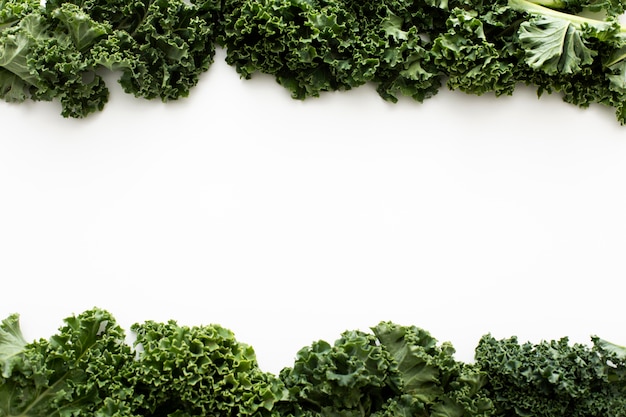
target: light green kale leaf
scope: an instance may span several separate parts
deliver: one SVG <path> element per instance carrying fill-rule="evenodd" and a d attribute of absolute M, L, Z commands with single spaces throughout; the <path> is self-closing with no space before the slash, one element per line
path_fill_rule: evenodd
<path fill-rule="evenodd" d="M 40 8 L 40 2 L 36 0 L 0 0 L 0 28 L 8 26 L 17 22 L 23 17 L 36 9 Z"/>
<path fill-rule="evenodd" d="M 149 321 L 142 324 L 135 324 L 132 328 L 136 335 L 137 359 L 120 371 L 121 377 L 134 393 L 128 402 L 133 413 L 144 416 L 245 416 L 267 417 L 275 415 L 274 405 L 284 397 L 284 388 L 276 377 L 259 369 L 254 351 L 251 347 L 236 340 L 232 332 L 218 325 L 211 325 L 194 327 L 180 326 L 175 322 L 159 323 Z"/>
<path fill-rule="evenodd" d="M 19 321 L 19 317 L 16 313 L 3 320 L 0 326 L 0 385 L 3 378 L 10 378 L 13 368 L 20 359 L 21 355 L 27 343 L 22 334 Z"/>
<path fill-rule="evenodd" d="M 112 29 L 111 24 L 98 22 L 94 20 L 78 6 L 70 3 L 63 3 L 59 8 L 53 9 L 51 14 L 53 18 L 57 19 L 62 22 L 74 45 L 78 51 L 84 51 L 95 43 L 98 39 L 111 33 Z"/>
<path fill-rule="evenodd" d="M 576 25 L 566 20 L 548 16 L 540 16 L 525 21 L 520 26 L 518 35 L 520 45 L 525 53 L 525 61 L 531 68 L 543 71 L 548 74 L 554 74 L 558 73 L 569 74 L 579 72 L 582 66 L 591 65 L 598 52 L 588 47 L 581 31 Z"/>
<path fill-rule="evenodd" d="M 38 82 L 38 77 L 29 65 L 28 61 L 31 57 L 32 51 L 38 44 L 49 37 L 47 33 L 48 25 L 40 13 L 32 13 L 21 19 L 18 24 L 0 32 L 0 67 L 14 74 L 18 77 L 26 84 L 30 86 L 36 86 Z"/>
<path fill-rule="evenodd" d="M 124 343 L 124 333 L 115 323 L 110 314 L 97 308 L 65 320 L 65 325 L 53 336 L 48 340 L 40 340 L 27 344 L 20 353 L 21 363 L 18 368 L 14 368 L 10 378 L 0 385 L 0 416 L 5 417 L 80 417 L 107 416 L 101 413 L 112 402 L 128 393 L 123 387 L 115 382 L 118 369 L 128 360 L 133 360 L 130 350 Z"/>

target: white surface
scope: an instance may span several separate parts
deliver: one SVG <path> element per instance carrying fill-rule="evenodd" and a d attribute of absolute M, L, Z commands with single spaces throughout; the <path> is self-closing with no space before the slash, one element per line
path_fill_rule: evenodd
<path fill-rule="evenodd" d="M 370 86 L 299 102 L 266 76 L 244 82 L 224 61 L 220 50 L 215 63 L 188 99 L 174 103 L 146 102 L 122 93 L 116 83 L 109 83 L 113 96 L 104 111 L 85 120 L 63 120 L 55 103 L 0 105 L 0 239 L 1 317 L 18 311 L 27 338 L 49 337 L 67 316 L 97 305 L 112 312 L 125 328 L 138 321 L 176 319 L 182 324 L 219 323 L 234 330 L 239 340 L 253 345 L 263 368 L 273 372 L 291 364 L 298 349 L 321 337 L 332 342 L 345 329 L 366 329 L 384 319 L 424 327 L 441 341 L 453 341 L 460 359 L 471 360 L 478 339 L 484 333 L 535 341 L 569 335 L 572 340 L 586 342 L 592 333 L 626 345 L 622 282 L 626 273 L 626 127 L 619 127 L 611 109 L 596 107 L 583 111 L 552 96 L 537 100 L 533 89 L 520 88 L 513 97 L 496 99 L 446 91 L 420 105 L 407 100 L 395 105 L 382 101 Z"/>

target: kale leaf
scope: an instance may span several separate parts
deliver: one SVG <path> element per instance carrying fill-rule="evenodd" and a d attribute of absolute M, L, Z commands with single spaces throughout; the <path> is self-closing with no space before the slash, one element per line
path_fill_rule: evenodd
<path fill-rule="evenodd" d="M 218 9 L 211 1 L 189 3 L 182 0 L 139 0 L 131 2 L 95 0 L 74 2 L 50 0 L 43 6 L 25 0 L 24 4 L 0 3 L 0 18 L 5 24 L 0 27 L 0 98 L 13 102 L 20 102 L 30 98 L 34 100 L 60 100 L 62 107 L 62 115 L 68 117 L 84 117 L 103 108 L 108 99 L 108 90 L 101 75 L 103 69 L 121 71 L 120 83 L 126 92 L 149 99 L 157 97 L 165 101 L 187 96 L 191 88 L 197 84 L 200 74 L 206 71 L 212 62 L 215 49 L 215 31 Z"/>
<path fill-rule="evenodd" d="M 18 363 L 22 353 L 27 343 L 22 334 L 19 322 L 19 317 L 16 313 L 3 320 L 0 326 L 0 378 L 8 378 L 11 376 L 13 367 Z"/>
<path fill-rule="evenodd" d="M 481 340 L 476 350 L 476 363 L 488 376 L 487 389 L 497 408 L 496 416 L 521 416 L 551 417 L 557 415 L 566 415 L 574 417 L 612 417 L 623 416 L 626 412 L 626 379 L 624 374 L 626 366 L 626 351 L 598 338 L 593 338 L 594 347 L 578 344 L 570 344 L 567 338 L 533 344 L 528 342 L 521 345 L 515 337 L 498 341 L 487 334 Z"/>
<path fill-rule="evenodd" d="M 149 321 L 142 324 L 136 324 L 131 328 L 136 335 L 137 358 L 122 372 L 127 386 L 131 387 L 133 394 L 130 407 L 134 414 L 145 416 L 160 415 L 193 416 L 217 415 L 232 416 L 272 416 L 275 403 L 283 399 L 285 393 L 282 385 L 276 377 L 259 369 L 253 347 L 238 342 L 231 331 L 217 325 L 192 327 L 180 326 L 175 322 L 159 323 Z"/>
<path fill-rule="evenodd" d="M 451 417 L 476 416 L 487 417 L 491 415 L 492 405 L 490 399 L 483 395 L 482 389 L 486 377 L 475 367 L 456 361 L 453 356 L 454 350 L 448 342 L 437 347 L 437 341 L 427 332 L 416 327 L 406 327 L 387 322 L 383 322 L 372 329 L 373 334 L 356 331 L 347 331 L 332 345 L 324 341 L 318 341 L 300 351 L 293 367 L 282 369 L 280 376 L 289 392 L 291 409 L 283 410 L 283 415 L 304 416 L 364 416 L 389 417 L 398 415 L 415 416 Z"/>
<path fill-rule="evenodd" d="M 67 318 L 57 334 L 46 340 L 42 339 L 23 345 L 15 315 L 4 322 L 2 333 L 7 332 L 14 336 L 0 338 L 0 351 L 7 353 L 6 348 L 12 345 L 16 347 L 11 354 L 14 367 L 3 365 L 3 375 L 0 379 L 0 417 L 19 416 L 44 416 L 57 417 L 98 415 L 113 397 L 120 396 L 124 389 L 116 382 L 119 368 L 131 357 L 129 347 L 125 345 L 123 332 L 108 313 L 101 310 L 92 310 L 75 317 Z"/>

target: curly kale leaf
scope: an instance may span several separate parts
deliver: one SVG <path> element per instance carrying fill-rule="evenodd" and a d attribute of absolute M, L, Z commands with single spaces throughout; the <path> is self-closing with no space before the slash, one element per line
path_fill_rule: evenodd
<path fill-rule="evenodd" d="M 585 10 L 598 13 L 603 12 L 610 16 L 618 16 L 622 14 L 626 11 L 626 1 L 622 0 L 563 0 L 563 9 L 570 10 L 574 12 Z"/>
<path fill-rule="evenodd" d="M 369 415 L 378 417 L 405 416 L 432 416 L 436 417 L 491 416 L 492 405 L 482 389 L 486 377 L 478 370 L 455 360 L 453 356 L 454 350 L 449 343 L 438 346 L 436 340 L 425 331 L 415 327 L 402 327 L 386 321 L 371 329 L 374 334 L 357 331 L 347 331 L 332 345 L 324 341 L 318 341 L 300 351 L 292 368 L 284 368 L 279 375 L 289 392 L 289 402 L 282 404 L 283 414 L 298 416 L 358 416 Z"/>
<path fill-rule="evenodd" d="M 200 74 L 207 70 L 213 59 L 214 51 L 214 38 L 218 9 L 213 1 L 187 3 L 182 0 L 165 0 L 122 2 L 97 0 L 68 2 L 51 0 L 42 7 L 23 7 L 20 19 L 15 22 L 8 17 L 18 15 L 18 8 L 5 4 L 0 17 L 12 24 L 0 31 L 0 97 L 7 101 L 21 102 L 27 99 L 42 100 L 60 100 L 62 107 L 62 115 L 68 117 L 83 117 L 102 108 L 108 99 L 108 91 L 99 72 L 103 68 L 121 70 L 120 82 L 125 91 L 141 97 L 169 100 L 187 96 L 191 87 L 197 84 Z"/>
<path fill-rule="evenodd" d="M 136 338 L 133 350 L 109 313 L 98 308 L 66 319 L 58 333 L 49 338 L 27 343 L 22 335 L 17 315 L 12 315 L 0 323 L 0 417 L 153 417 L 160 416 L 183 417 L 203 416 L 306 417 L 553 417 L 559 415 L 575 417 L 620 417 L 626 414 L 626 348 L 592 336 L 593 345 L 570 344 L 566 338 L 534 344 L 520 344 L 516 338 L 497 340 L 489 335 L 484 336 L 476 349 L 476 361 L 470 364 L 455 360 L 451 343 L 440 343 L 422 328 L 383 322 L 372 328 L 372 332 L 346 331 L 332 344 L 319 340 L 298 351 L 293 367 L 284 368 L 278 376 L 260 371 L 253 348 L 236 340 L 232 332 L 218 325 L 187 327 L 173 321 L 158 323 L 150 321 L 132 326 Z"/>
<path fill-rule="evenodd" d="M 493 92 L 497 95 L 512 94 L 516 81 L 513 77 L 513 64 L 503 58 L 507 55 L 502 53 L 494 43 L 489 41 L 485 33 L 484 24 L 477 16 L 476 12 L 455 8 L 451 12 L 447 22 L 448 30 L 433 41 L 433 52 L 435 56 L 435 62 L 448 77 L 447 85 L 451 89 L 458 89 L 467 93 L 479 95 L 489 92 Z"/>
<path fill-rule="evenodd" d="M 13 369 L 19 361 L 22 353 L 27 343 L 22 334 L 19 321 L 19 317 L 16 313 L 3 320 L 0 326 L 0 386 L 3 380 L 10 377 Z"/>
<path fill-rule="evenodd" d="M 188 96 L 191 88 L 196 85 L 201 74 L 207 70 L 213 61 L 214 53 L 214 26 L 212 21 L 208 20 L 209 13 L 199 14 L 199 6 L 191 5 L 182 0 L 156 0 L 144 3 L 135 2 L 136 9 L 129 10 L 129 20 L 137 22 L 129 24 L 127 20 L 117 17 L 118 25 L 110 36 L 93 47 L 90 53 L 97 64 L 112 70 L 120 70 L 122 75 L 119 81 L 125 92 L 148 99 L 157 98 L 166 101 Z M 137 13 L 143 17 L 139 21 L 136 17 Z M 104 14 L 100 9 L 96 15 Z"/>
<path fill-rule="evenodd" d="M 435 94 L 440 86 L 440 74 L 421 35 L 433 31 L 444 12 L 421 2 L 407 2 L 402 0 L 349 2 L 339 0 L 289 1 L 256 1 L 246 0 L 226 8 L 224 15 L 224 32 L 219 41 L 227 50 L 227 62 L 235 67 L 243 77 L 250 78 L 256 71 L 272 75 L 298 99 L 318 95 L 324 91 L 347 90 L 371 81 L 378 84 L 378 92 L 386 100 L 397 101 L 399 95 L 407 95 L 421 101 Z"/>
<path fill-rule="evenodd" d="M 18 77 L 24 85 L 26 90 L 28 86 L 35 86 L 38 80 L 36 75 L 29 65 L 28 61 L 31 56 L 32 49 L 50 37 L 46 33 L 48 28 L 40 14 L 33 13 L 20 20 L 19 24 L 10 28 L 0 32 L 0 67 Z"/>
<path fill-rule="evenodd" d="M 384 321 L 372 329 L 382 346 L 393 357 L 395 381 L 399 381 L 397 388 L 401 394 L 401 403 L 406 403 L 407 395 L 412 397 L 413 408 L 419 404 L 433 417 L 492 416 L 493 405 L 483 388 L 486 382 L 486 375 L 477 367 L 454 360 L 455 349 L 447 342 L 438 347 L 437 340 L 424 330 L 414 326 L 406 327 Z"/>
<path fill-rule="evenodd" d="M 51 16 L 59 21 L 63 25 L 65 30 L 70 37 L 73 45 L 79 51 L 83 52 L 92 45 L 100 38 L 111 33 L 112 28 L 110 24 L 95 21 L 79 7 L 70 3 L 64 3 L 59 7 L 51 11 Z"/>
<path fill-rule="evenodd" d="M 235 67 L 243 77 L 250 78 L 255 71 L 273 75 L 278 82 L 289 90 L 294 98 L 302 99 L 306 97 L 317 96 L 323 91 L 346 90 L 363 84 L 373 78 L 379 62 L 376 52 L 381 39 L 360 30 L 360 19 L 346 4 L 336 0 L 307 1 L 303 0 L 246 0 L 224 13 L 224 31 L 219 41 L 227 50 L 227 62 Z"/>
<path fill-rule="evenodd" d="M 428 44 L 425 33 L 433 33 L 438 30 L 435 17 L 440 12 L 424 5 L 420 8 L 412 10 L 400 5 L 394 5 L 393 9 L 389 8 L 379 15 L 378 25 L 383 32 L 386 43 L 381 52 L 381 61 L 376 74 L 377 90 L 381 97 L 395 103 L 401 95 L 411 97 L 415 100 L 421 102 L 435 95 L 441 86 L 441 71 L 435 64 L 435 57 Z"/>
<path fill-rule="evenodd" d="M 118 369 L 131 357 L 129 348 L 124 344 L 124 333 L 115 323 L 111 315 L 101 310 L 95 309 L 65 320 L 65 325 L 59 329 L 59 332 L 48 340 L 41 340 L 26 344 L 13 355 L 19 356 L 20 364 L 0 386 L 0 416 L 5 417 L 18 416 L 82 417 L 100 415 L 102 409 L 116 397 L 121 396 L 125 389 L 116 382 Z"/>
<path fill-rule="evenodd" d="M 617 18 L 625 10 L 626 0 L 395 0 L 351 2 L 344 0 L 50 0 L 41 6 L 37 0 L 0 0 L 0 98 L 16 103 L 29 99 L 61 101 L 63 116 L 83 117 L 104 107 L 109 95 L 101 71 L 117 71 L 123 90 L 138 97 L 168 101 L 187 96 L 213 61 L 216 43 L 226 49 L 226 60 L 246 79 L 259 72 L 271 75 L 297 99 L 320 95 L 324 91 L 347 90 L 372 82 L 383 99 L 395 102 L 404 95 L 421 102 L 436 94 L 444 82 L 451 89 L 478 95 L 493 92 L 496 96 L 512 94 L 517 83 L 536 85 L 539 93 L 561 92 L 565 101 L 584 107 L 598 102 L 615 108 L 618 120 L 626 124 L 626 31 Z M 579 15 L 581 11 L 602 12 L 606 19 L 593 19 Z"/>
<path fill-rule="evenodd" d="M 19 21 L 23 17 L 40 7 L 40 2 L 36 0 L 0 0 L 0 29 L 11 25 Z"/>
<path fill-rule="evenodd" d="M 390 368 L 391 364 L 390 359 L 382 347 L 378 345 L 374 336 L 360 331 L 347 331 L 332 345 L 324 341 L 319 341 L 299 351 L 292 368 L 286 368 L 281 371 L 280 377 L 289 391 L 290 401 L 296 415 L 336 415 L 347 416 L 368 415 L 381 409 L 383 405 L 393 393 Z"/>
<path fill-rule="evenodd" d="M 488 335 L 482 338 L 476 350 L 476 362 L 488 375 L 487 389 L 497 408 L 496 416 L 528 416 L 547 417 L 557 415 L 566 415 L 576 417 L 615 417 L 624 415 L 626 408 L 623 385 L 617 386 L 611 382 L 609 376 L 619 369 L 622 373 L 624 368 L 623 355 L 620 361 L 611 362 L 615 357 L 602 353 L 603 344 L 598 344 L 599 349 L 579 344 L 570 344 L 567 338 L 535 344 L 528 343 L 520 344 L 516 338 L 497 340 Z"/>
<path fill-rule="evenodd" d="M 51 15 L 45 14 L 42 9 L 32 12 L 21 19 L 19 23 L 0 32 L 0 82 L 0 93 L 6 101 L 23 101 L 29 98 L 36 100 L 61 100 L 63 116 L 83 117 L 92 112 L 102 109 L 108 98 L 108 93 L 100 76 L 95 73 L 94 63 L 81 50 L 86 49 L 98 39 L 107 33 L 108 27 L 90 19 L 76 7 L 66 4 Z"/>
<path fill-rule="evenodd" d="M 276 377 L 259 369 L 254 351 L 250 346 L 238 342 L 231 331 L 217 325 L 193 327 L 179 326 L 176 322 L 158 323 L 149 321 L 142 324 L 135 324 L 132 328 L 136 335 L 138 358 L 122 371 L 127 385 L 133 389 L 133 396 L 129 401 L 134 414 L 150 416 L 160 415 L 183 416 L 217 415 L 232 416 L 272 416 L 275 403 L 284 397 L 283 387 Z"/>

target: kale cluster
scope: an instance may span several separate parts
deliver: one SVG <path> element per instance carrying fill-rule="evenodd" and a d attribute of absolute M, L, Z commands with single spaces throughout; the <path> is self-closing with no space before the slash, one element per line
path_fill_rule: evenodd
<path fill-rule="evenodd" d="M 619 22 L 626 0 L 309 0 L 46 0 L 1 0 L 0 5 L 0 98 L 13 103 L 28 100 L 59 100 L 64 117 L 83 117 L 104 107 L 109 95 L 102 76 L 104 71 L 115 71 L 124 90 L 138 97 L 168 101 L 187 96 L 214 60 L 216 47 L 224 48 L 227 62 L 245 79 L 257 73 L 270 74 L 297 99 L 319 96 L 324 91 L 348 90 L 372 82 L 383 99 L 395 102 L 405 95 L 420 102 L 436 94 L 443 86 L 470 94 L 511 95 L 519 84 L 534 86 L 539 94 L 560 92 L 564 100 L 584 108 L 597 102 L 614 108 L 619 122 L 626 125 L 626 31 Z"/>
<path fill-rule="evenodd" d="M 319 340 L 297 352 L 294 364 L 276 375 L 260 370 L 253 348 L 236 340 L 232 332 L 218 325 L 182 326 L 173 321 L 162 323 L 149 321 L 131 326 L 134 343 L 127 342 L 127 336 L 108 312 L 95 308 L 66 319 L 63 325 L 53 337 L 28 342 L 23 338 L 17 314 L 0 322 L 0 417 L 406 417 L 621 417 L 626 415 L 626 349 L 594 336 L 590 345 L 570 344 L 566 338 L 537 344 L 520 344 L 516 338 L 497 340 L 488 334 L 479 341 L 474 363 L 456 361 L 451 343 L 440 343 L 423 329 L 383 321 L 369 331 L 345 331 L 334 343 Z"/>

